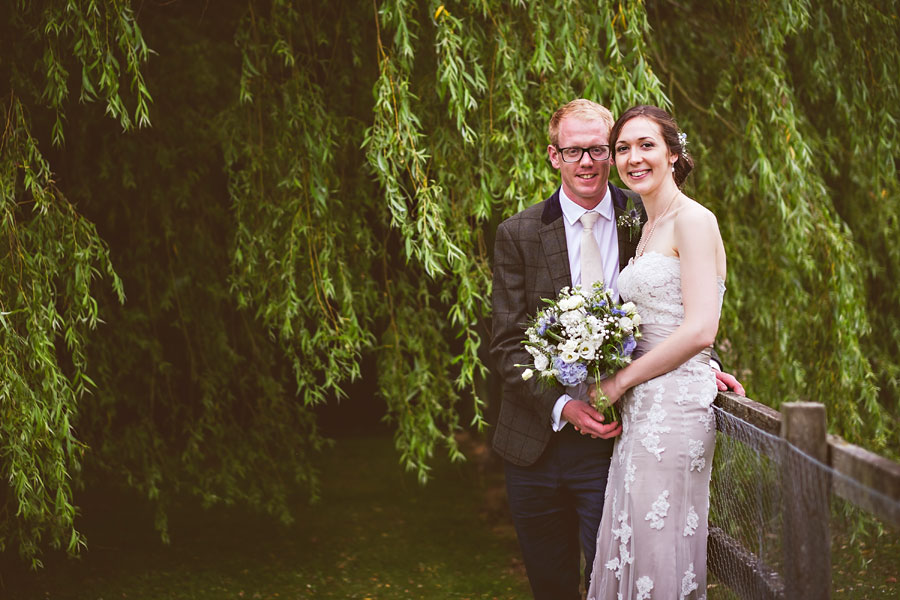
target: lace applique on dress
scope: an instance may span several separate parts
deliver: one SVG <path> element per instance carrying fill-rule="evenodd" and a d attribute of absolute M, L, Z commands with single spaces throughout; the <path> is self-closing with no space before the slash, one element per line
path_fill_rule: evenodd
<path fill-rule="evenodd" d="M 636 583 L 638 594 L 636 600 L 650 600 L 650 594 L 654 586 L 653 580 L 647 576 L 642 576 Z"/>
<path fill-rule="evenodd" d="M 698 421 L 703 425 L 706 432 L 710 432 L 714 418 L 714 411 L 711 405 L 707 408 L 707 412 L 703 414 L 698 417 Z"/>
<path fill-rule="evenodd" d="M 683 536 L 692 536 L 695 532 L 699 523 L 699 518 L 695 510 L 693 505 L 691 505 L 686 518 L 686 524 L 683 531 Z"/>
<path fill-rule="evenodd" d="M 698 589 L 698 585 L 695 581 L 696 576 L 694 573 L 694 564 L 691 562 L 682 580 L 680 599 L 683 600 L 692 592 Z"/>
<path fill-rule="evenodd" d="M 668 491 L 664 490 L 653 504 L 649 513 L 645 516 L 645 520 L 650 521 L 650 527 L 654 529 L 659 530 L 664 527 L 664 520 L 666 516 L 670 505 L 667 499 L 669 495 Z"/>
<path fill-rule="evenodd" d="M 635 481 L 636 467 L 634 464 L 628 464 L 625 469 L 624 484 L 625 492 L 629 494 L 631 484 Z"/>
<path fill-rule="evenodd" d="M 696 469 L 698 472 L 702 471 L 705 466 L 704 447 L 702 440 L 689 440 L 689 453 L 691 458 L 690 469 L 692 471 Z"/>
<path fill-rule="evenodd" d="M 638 428 L 639 435 L 642 435 L 641 443 L 647 451 L 653 454 L 658 461 L 662 460 L 661 454 L 667 449 L 660 446 L 661 439 L 660 434 L 671 432 L 671 427 L 662 424 L 667 416 L 666 412 L 662 407 L 662 397 L 665 390 L 665 386 L 660 386 L 657 390 L 655 397 L 655 401 L 651 407 L 646 420 Z"/>
<path fill-rule="evenodd" d="M 626 566 L 632 564 L 634 559 L 630 554 L 629 547 L 632 534 L 632 529 L 628 523 L 630 519 L 624 511 L 619 514 L 618 520 L 620 525 L 618 529 L 612 530 L 613 538 L 619 541 L 618 548 L 619 555 L 606 562 L 605 566 L 608 570 L 613 571 L 616 579 L 621 579 L 622 574 Z"/>

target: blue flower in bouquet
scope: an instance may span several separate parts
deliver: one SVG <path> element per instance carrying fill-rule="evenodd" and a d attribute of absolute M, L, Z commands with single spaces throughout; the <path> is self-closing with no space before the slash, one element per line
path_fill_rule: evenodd
<path fill-rule="evenodd" d="M 551 326 L 557 322 L 554 315 L 550 315 L 545 318 L 539 319 L 536 325 L 536 332 L 538 336 L 545 336 L 547 328 Z"/>
<path fill-rule="evenodd" d="M 626 356 L 630 356 L 633 352 L 637 346 L 637 342 L 634 336 L 628 336 L 623 342 L 623 350 L 622 354 Z"/>
<path fill-rule="evenodd" d="M 556 378 L 563 386 L 574 386 L 583 382 L 587 379 L 588 371 L 587 366 L 580 362 L 574 362 L 568 363 L 561 357 L 557 356 L 553 361 L 553 365 L 556 372 Z"/>

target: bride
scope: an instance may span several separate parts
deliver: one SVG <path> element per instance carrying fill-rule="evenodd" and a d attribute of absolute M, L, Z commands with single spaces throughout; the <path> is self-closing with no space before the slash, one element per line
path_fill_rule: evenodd
<path fill-rule="evenodd" d="M 668 112 L 653 106 L 634 106 L 615 122 L 610 139 L 617 170 L 623 182 L 642 197 L 647 216 L 635 258 L 621 273 L 618 286 L 623 299 L 635 302 L 645 324 L 633 362 L 600 385 L 612 402 L 619 401 L 624 434 L 617 440 L 612 460 L 588 599 L 706 599 L 706 549 L 710 472 L 715 443 L 715 423 L 711 406 L 718 390 L 709 363 L 709 349 L 716 336 L 726 273 L 726 257 L 715 215 L 679 190 L 694 164 L 685 149 L 686 139 Z"/>

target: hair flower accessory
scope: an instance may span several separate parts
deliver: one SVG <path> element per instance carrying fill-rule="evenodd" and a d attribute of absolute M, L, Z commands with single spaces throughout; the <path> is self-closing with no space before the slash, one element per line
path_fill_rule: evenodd
<path fill-rule="evenodd" d="M 688 142 L 687 138 L 687 134 L 683 132 L 679 132 L 677 136 L 680 146 L 681 146 L 682 154 L 686 151 L 686 147 Z"/>

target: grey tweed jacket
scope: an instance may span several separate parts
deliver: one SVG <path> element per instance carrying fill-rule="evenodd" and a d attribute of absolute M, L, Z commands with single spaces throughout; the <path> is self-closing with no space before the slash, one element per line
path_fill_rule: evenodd
<path fill-rule="evenodd" d="M 532 358 L 523 348 L 524 325 L 543 305 L 542 298 L 555 299 L 563 287 L 572 285 L 563 216 L 558 189 L 550 198 L 524 210 L 504 221 L 498 227 L 494 252 L 493 281 L 493 314 L 491 352 L 496 374 L 502 378 L 501 408 L 492 446 L 502 457 L 517 465 L 527 466 L 535 463 L 544 451 L 552 435 L 551 414 L 553 406 L 565 390 L 561 385 L 550 387 L 534 378 L 523 382 L 521 375 L 523 369 L 514 365 L 532 363 Z M 621 268 L 634 256 L 639 235 L 627 229 L 618 228 L 619 263 Z M 640 206 L 640 197 L 633 193 L 610 185 L 616 221 L 625 213 L 628 197 L 633 198 L 635 205 Z M 599 450 L 611 453 L 613 440 L 598 440 Z"/>

